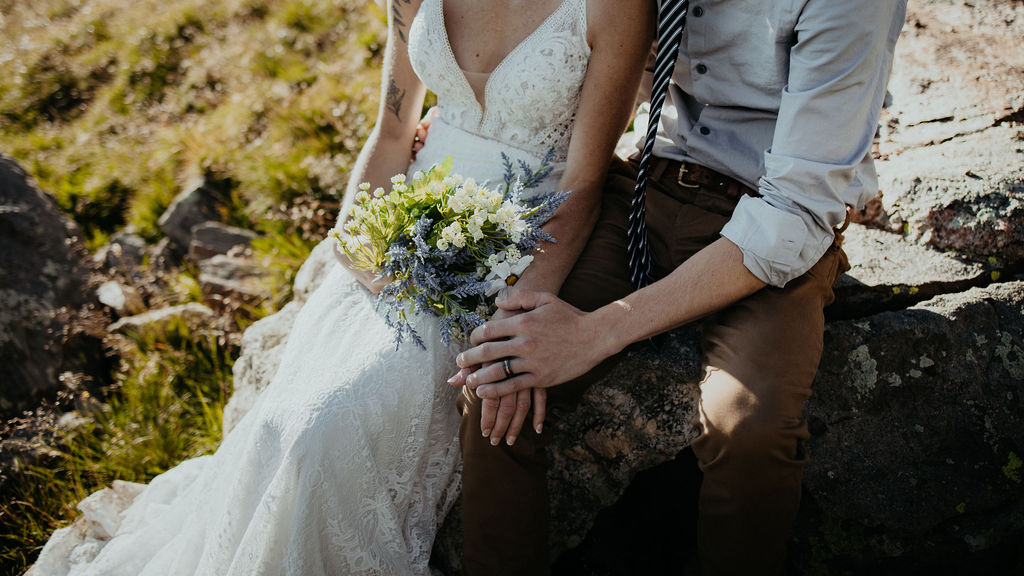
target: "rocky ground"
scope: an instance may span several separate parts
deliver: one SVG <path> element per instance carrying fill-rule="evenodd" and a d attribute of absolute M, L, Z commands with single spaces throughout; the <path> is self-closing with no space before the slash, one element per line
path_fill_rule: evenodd
<path fill-rule="evenodd" d="M 1024 292 L 1024 52 L 1012 49 L 1024 35 L 1024 4 L 1018 0 L 986 0 L 973 3 L 921 0 L 911 4 L 897 55 L 878 146 L 881 195 L 848 231 L 845 247 L 855 267 L 838 284 L 825 335 L 825 352 L 808 411 L 813 434 L 803 507 L 792 546 L 793 574 L 958 572 L 972 574 L 1024 571 Z M 292 303 L 239 334 L 236 321 L 265 293 L 264 269 L 251 251 L 254 233 L 221 223 L 222 184 L 209 174 L 184 187 L 158 221 L 164 239 L 155 245 L 127 228 L 91 255 L 82 244 L 78 230 L 12 159 L 0 156 L 0 363 L 4 368 L 0 411 L 9 414 L 33 409 L 45 398 L 51 408 L 36 410 L 36 417 L 10 421 L 0 437 L 0 470 L 7 470 L 12 457 L 44 456 L 54 432 L 90 410 L 97 384 L 108 380 L 117 355 L 108 334 L 135 334 L 174 320 L 215 327 L 242 346 L 234 368 L 235 391 L 223 415 L 226 431 L 243 415 L 274 370 L 284 337 L 302 304 L 332 261 L 325 244 L 316 249 L 296 277 Z M 557 421 L 550 476 L 557 572 L 565 574 L 662 573 L 688 564 L 694 488 L 691 438 L 699 355 L 692 331 L 673 332 L 659 353 L 638 345 L 608 379 L 590 390 L 579 410 Z M 461 530 L 453 513 L 438 540 L 434 557 L 447 574 L 459 574 L 457 551 Z M 174 298 L 174 271 L 184 265 L 199 270 L 193 298 Z M 309 221 L 327 218 L 335 207 L 314 203 L 302 209 Z"/>

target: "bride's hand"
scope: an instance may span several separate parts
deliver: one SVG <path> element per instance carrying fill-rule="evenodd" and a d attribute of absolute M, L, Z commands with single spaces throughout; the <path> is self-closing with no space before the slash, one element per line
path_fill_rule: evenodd
<path fill-rule="evenodd" d="M 423 147 L 433 119 L 437 112 L 436 106 L 429 109 L 417 125 L 411 150 L 411 161 L 415 161 L 417 154 Z"/>
<path fill-rule="evenodd" d="M 336 243 L 333 247 L 333 252 L 336 260 L 369 291 L 376 295 L 390 282 L 390 278 L 380 278 L 371 272 L 358 268 L 355 266 L 344 251 L 339 249 Z"/>
<path fill-rule="evenodd" d="M 497 445 L 504 438 L 509 446 L 513 445 L 520 434 L 532 404 L 533 410 L 532 427 L 536 433 L 540 434 L 546 414 L 546 389 L 538 388 L 521 390 L 499 398 L 481 399 L 481 431 L 484 436 L 489 436 L 492 445 Z M 460 370 L 460 372 L 448 382 L 458 385 L 465 381 L 465 377 L 480 368 L 487 367 L 478 365 Z M 499 320 L 517 315 L 522 311 L 511 311 L 499 309 L 490 320 Z"/>

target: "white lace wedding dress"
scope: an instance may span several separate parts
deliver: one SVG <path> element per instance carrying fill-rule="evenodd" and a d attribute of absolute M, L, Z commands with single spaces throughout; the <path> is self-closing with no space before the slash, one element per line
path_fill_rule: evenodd
<path fill-rule="evenodd" d="M 120 483 L 80 503 L 86 522 L 55 532 L 31 571 L 31 575 L 253 575 L 426 574 L 435 532 L 457 493 L 459 458 L 455 391 L 444 380 L 455 371 L 454 350 L 440 345 L 436 320 L 419 315 L 415 324 L 428 349 L 404 343 L 396 352 L 392 333 L 375 310 L 375 299 L 340 266 L 332 266 L 327 278 L 302 309 L 291 331 L 277 375 L 215 454 L 189 460 L 154 479 L 148 486 Z M 501 151 L 536 166 L 549 148 L 563 162 L 589 53 L 586 38 L 586 0 L 566 0 L 494 70 L 487 83 L 482 108 L 454 58 L 447 39 L 440 0 L 424 0 L 408 34 L 410 56 L 417 73 L 438 97 L 440 113 L 410 172 L 454 156 L 456 172 L 481 180 L 502 181 Z M 557 172 L 546 182 L 548 190 L 558 184 Z"/>

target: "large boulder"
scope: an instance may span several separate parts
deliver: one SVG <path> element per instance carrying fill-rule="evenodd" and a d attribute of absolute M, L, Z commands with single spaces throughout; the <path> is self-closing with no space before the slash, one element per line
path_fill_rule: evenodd
<path fill-rule="evenodd" d="M 1024 257 L 1024 149 L 1021 144 L 1024 119 L 1024 51 L 1009 46 L 1018 46 L 1024 34 L 1024 4 L 1014 0 L 987 0 L 969 3 L 927 0 L 909 4 L 907 23 L 897 48 L 890 88 L 893 97 L 878 150 L 887 161 L 878 164 L 883 203 L 894 225 L 921 243 L 969 255 L 991 257 L 1001 261 L 1020 262 Z"/>
<path fill-rule="evenodd" d="M 102 343 L 103 326 L 107 323 L 97 311 L 91 261 L 76 224 L 62 214 L 53 199 L 38 188 L 36 184 L 12 158 L 0 153 L 0 378 L 0 413 L 11 413 L 34 408 L 42 397 L 52 394 L 61 387 L 59 376 L 68 370 L 98 376 L 109 370 Z"/>
<path fill-rule="evenodd" d="M 807 411 L 813 435 L 808 447 L 812 461 L 805 474 L 804 539 L 809 556 L 825 564 L 850 566 L 857 573 L 896 573 L 908 568 L 923 573 L 1010 573 L 1024 542 L 1024 470 L 1020 467 L 1024 445 L 1024 282 L 1009 282 L 938 297 L 910 308 L 827 325 L 825 351 Z"/>

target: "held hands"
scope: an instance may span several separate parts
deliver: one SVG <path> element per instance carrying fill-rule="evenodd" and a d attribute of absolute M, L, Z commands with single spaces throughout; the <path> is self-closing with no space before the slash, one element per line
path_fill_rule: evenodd
<path fill-rule="evenodd" d="M 550 293 L 525 290 L 513 287 L 496 301 L 500 309 L 505 311 L 524 310 L 515 316 L 494 319 L 474 330 L 470 337 L 473 347 L 460 354 L 456 362 L 463 369 L 449 381 L 454 385 L 468 385 L 485 402 L 513 396 L 519 400 L 519 393 L 533 389 L 543 389 L 568 381 L 585 373 L 604 359 L 603 334 L 599 326 L 594 326 L 593 316 L 576 309 Z M 504 359 L 508 359 L 513 376 L 506 378 Z M 492 429 L 490 435 L 494 444 L 496 430 Z"/>
<path fill-rule="evenodd" d="M 509 446 L 513 445 L 520 433 L 532 403 L 534 409 L 532 423 L 533 428 L 538 434 L 542 431 L 542 427 L 546 414 L 546 390 L 542 388 L 521 390 L 501 397 L 481 399 L 481 431 L 484 437 L 490 437 L 490 444 L 497 445 L 504 436 Z M 482 368 L 481 364 L 463 368 L 448 381 L 456 386 L 465 384 L 465 377 Z M 492 317 L 491 322 L 513 317 L 523 311 L 499 309 Z"/>

